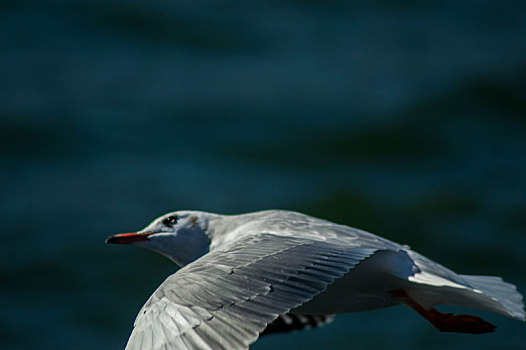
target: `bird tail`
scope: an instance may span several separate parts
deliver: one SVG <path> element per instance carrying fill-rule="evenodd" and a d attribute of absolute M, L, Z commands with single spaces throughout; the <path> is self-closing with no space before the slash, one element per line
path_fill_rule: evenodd
<path fill-rule="evenodd" d="M 407 290 L 393 290 L 392 295 L 399 298 L 400 302 L 412 308 L 425 318 L 440 331 L 476 334 L 494 332 L 495 326 L 479 317 L 465 314 L 455 315 L 448 313 L 442 313 L 432 307 L 435 305 L 448 304 L 483 309 L 516 319 L 525 321 L 524 305 L 522 301 L 522 295 L 518 293 L 515 286 L 503 281 L 500 277 L 463 275 L 449 275 L 455 279 L 447 281 L 439 276 L 424 272 L 411 279 L 417 284 Z"/>
<path fill-rule="evenodd" d="M 429 259 L 413 251 L 408 250 L 407 253 L 417 268 L 418 272 L 408 278 L 412 283 L 412 294 L 419 303 L 427 308 L 441 304 L 446 304 L 477 308 L 499 313 L 505 316 L 524 321 L 526 320 L 524 308 L 523 298 L 514 285 L 503 281 L 501 277 L 468 275 L 460 275 Z"/>
<path fill-rule="evenodd" d="M 526 320 L 524 308 L 523 298 L 514 285 L 503 281 L 501 277 L 487 276 L 462 275 L 458 276 L 466 281 L 474 293 L 471 295 L 473 302 L 471 306 L 499 313 L 512 318 L 524 321 Z"/>

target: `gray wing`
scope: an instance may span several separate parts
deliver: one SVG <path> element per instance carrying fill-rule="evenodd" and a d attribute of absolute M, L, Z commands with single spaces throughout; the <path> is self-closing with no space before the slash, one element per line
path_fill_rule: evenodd
<path fill-rule="evenodd" d="M 258 236 L 247 237 L 231 245 L 214 250 L 170 276 L 149 299 L 138 315 L 126 349 L 245 349 L 256 340 L 267 324 L 325 290 L 329 284 L 346 273 L 361 261 L 375 252 L 376 248 L 342 246 L 315 240 L 262 234 Z"/>

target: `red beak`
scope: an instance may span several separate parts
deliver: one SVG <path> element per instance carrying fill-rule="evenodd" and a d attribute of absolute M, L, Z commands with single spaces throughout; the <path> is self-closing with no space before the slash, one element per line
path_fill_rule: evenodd
<path fill-rule="evenodd" d="M 149 238 L 147 237 L 153 233 L 124 233 L 122 234 L 118 234 L 111 236 L 106 239 L 105 243 L 110 244 L 130 244 L 141 241 L 145 241 Z"/>

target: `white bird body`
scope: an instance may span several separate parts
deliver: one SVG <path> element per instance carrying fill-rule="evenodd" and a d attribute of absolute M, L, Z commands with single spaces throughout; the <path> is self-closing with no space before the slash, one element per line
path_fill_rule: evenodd
<path fill-rule="evenodd" d="M 298 329 L 291 321 L 325 323 L 327 319 L 311 316 L 363 311 L 401 304 L 409 305 L 440 330 L 467 333 L 493 332 L 494 326 L 475 316 L 442 314 L 432 308 L 436 304 L 450 304 L 484 309 L 520 320 L 526 320 L 521 296 L 513 285 L 502 281 L 499 277 L 459 275 L 408 248 L 364 231 L 290 211 L 270 210 L 255 213 L 228 216 L 194 211 L 180 211 L 164 215 L 139 232 L 112 236 L 107 243 L 133 244 L 149 248 L 167 256 L 183 267 L 162 284 L 139 313 L 126 349 L 245 349 L 264 332 Z M 279 330 L 272 327 L 280 322 Z"/>

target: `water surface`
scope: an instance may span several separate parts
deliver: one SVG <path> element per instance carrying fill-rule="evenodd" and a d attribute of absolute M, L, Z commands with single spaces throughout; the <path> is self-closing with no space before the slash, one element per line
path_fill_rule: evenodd
<path fill-rule="evenodd" d="M 423 3 L 408 1 L 395 5 L 385 1 L 341 3 L 306 1 L 260 4 L 243 2 L 85 1 L 3 2 L 0 6 L 0 204 L 3 243 L 0 247 L 0 340 L 2 349 L 118 349 L 124 346 L 136 314 L 153 290 L 177 268 L 164 257 L 133 247 L 106 246 L 103 241 L 109 234 L 138 230 L 159 214 L 178 209 L 198 209 L 226 213 L 236 213 L 271 208 L 292 209 L 358 227 L 405 244 L 462 273 L 502 275 L 525 293 L 526 239 L 526 87 L 526 8 L 523 2 L 476 1 Z M 525 324 L 481 311 L 477 314 L 500 326 L 494 334 L 478 336 L 439 333 L 411 310 L 398 307 L 379 311 L 339 316 L 332 325 L 313 331 L 267 337 L 256 343 L 253 349 L 522 349 L 526 341 Z"/>

